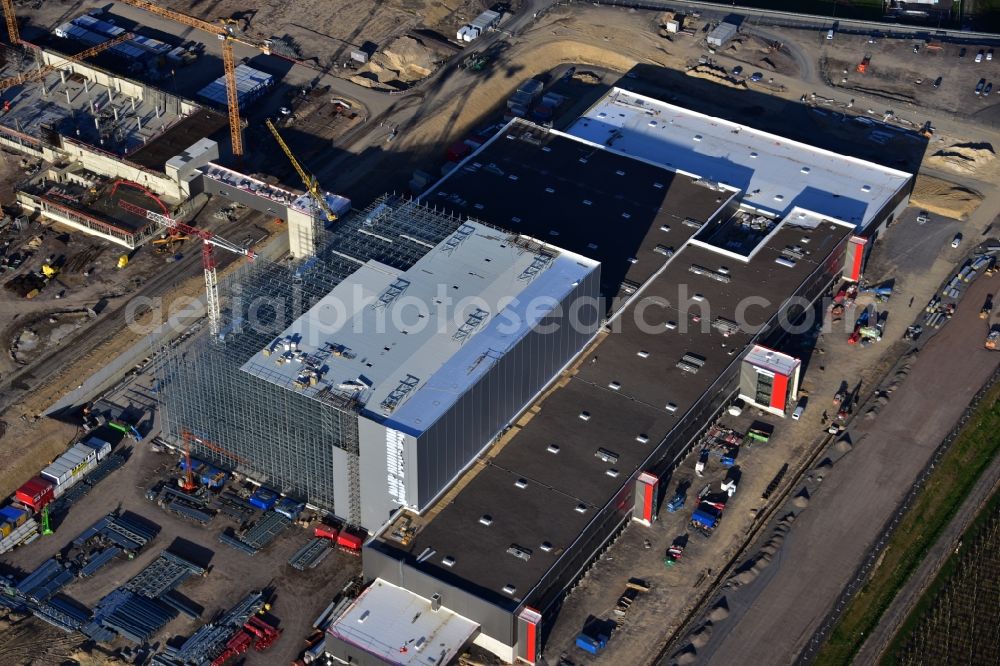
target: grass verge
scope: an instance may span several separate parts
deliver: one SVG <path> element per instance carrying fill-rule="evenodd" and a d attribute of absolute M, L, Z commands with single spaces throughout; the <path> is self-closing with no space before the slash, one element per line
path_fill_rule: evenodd
<path fill-rule="evenodd" d="M 925 616 L 933 607 L 938 597 L 952 581 L 953 575 L 963 566 L 968 567 L 969 552 L 974 548 L 981 531 L 987 528 L 991 521 L 995 520 L 1000 507 L 1000 492 L 994 494 L 979 512 L 973 521 L 962 535 L 959 548 L 950 555 L 939 571 L 934 580 L 923 593 L 897 632 L 881 660 L 882 666 L 895 666 L 898 662 L 897 656 L 912 634 L 919 627 Z"/>
<path fill-rule="evenodd" d="M 952 518 L 972 487 L 1000 449 L 1000 438 L 995 435 L 1000 429 L 1000 383 L 989 391 L 929 478 L 922 491 L 893 534 L 873 575 L 852 600 L 819 653 L 815 663 L 819 666 L 831 666 L 849 663 L 911 573 L 919 564 L 944 527 Z"/>

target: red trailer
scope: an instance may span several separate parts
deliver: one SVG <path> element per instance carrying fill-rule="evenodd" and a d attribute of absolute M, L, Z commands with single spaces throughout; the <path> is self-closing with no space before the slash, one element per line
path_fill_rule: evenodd
<path fill-rule="evenodd" d="M 314 535 L 315 537 L 327 539 L 331 541 L 336 541 L 340 532 L 335 528 L 325 525 L 317 525 L 314 530 Z"/>
<path fill-rule="evenodd" d="M 337 538 L 337 544 L 340 549 L 348 553 L 359 555 L 361 551 L 363 543 L 363 538 L 345 532 L 341 532 Z"/>
<path fill-rule="evenodd" d="M 53 500 L 54 487 L 51 482 L 39 476 L 36 476 L 21 486 L 15 493 L 15 500 L 34 512 L 39 512 L 46 505 Z"/>

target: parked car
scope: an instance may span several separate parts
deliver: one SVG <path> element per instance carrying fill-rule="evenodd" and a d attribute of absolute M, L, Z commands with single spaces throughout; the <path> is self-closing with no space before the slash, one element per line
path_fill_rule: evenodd
<path fill-rule="evenodd" d="M 982 92 L 986 84 L 986 80 L 982 77 L 977 84 L 975 88 L 975 95 L 981 95 Z"/>
<path fill-rule="evenodd" d="M 755 72 L 751 75 L 750 80 L 754 82 L 758 82 L 762 80 L 764 75 L 760 72 Z"/>
<path fill-rule="evenodd" d="M 975 62 L 978 63 L 982 62 L 984 56 L 984 52 L 981 48 L 975 57 Z"/>
<path fill-rule="evenodd" d="M 934 88 L 938 88 L 941 84 L 944 78 L 940 76 L 935 79 L 935 80 L 932 84 Z"/>
<path fill-rule="evenodd" d="M 951 248 L 958 248 L 962 242 L 963 236 L 961 233 L 957 233 L 954 237 L 951 243 Z"/>
<path fill-rule="evenodd" d="M 732 74 L 733 76 L 737 76 L 741 74 L 743 70 L 742 66 L 736 65 L 732 70 Z"/>
<path fill-rule="evenodd" d="M 919 224 L 926 224 L 929 220 L 929 215 L 927 211 L 920 211 L 915 221 Z"/>
<path fill-rule="evenodd" d="M 967 52 L 967 49 L 963 47 L 962 49 L 961 47 L 958 56 L 960 58 L 964 58 Z"/>

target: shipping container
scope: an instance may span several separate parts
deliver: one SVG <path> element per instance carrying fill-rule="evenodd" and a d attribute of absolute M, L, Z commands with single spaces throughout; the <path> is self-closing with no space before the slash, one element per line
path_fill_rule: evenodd
<path fill-rule="evenodd" d="M 78 443 L 48 466 L 41 472 L 42 476 L 56 484 L 55 494 L 57 498 L 63 491 L 96 466 L 97 460 L 97 451 L 88 446 Z"/>
<path fill-rule="evenodd" d="M 301 513 L 306 508 L 304 504 L 288 497 L 280 499 L 275 505 L 274 511 L 292 520 L 296 520 Z"/>
<path fill-rule="evenodd" d="M 363 543 L 363 539 L 355 535 L 344 532 L 340 532 L 337 538 L 337 545 L 343 550 L 354 553 L 360 553 Z"/>
<path fill-rule="evenodd" d="M 5 538 L 11 534 L 13 527 L 11 524 L 5 522 L 0 524 L 0 539 Z"/>
<path fill-rule="evenodd" d="M 335 528 L 324 525 L 315 526 L 314 533 L 315 537 L 327 539 L 333 541 L 337 540 L 340 531 Z"/>
<path fill-rule="evenodd" d="M 25 506 L 36 512 L 40 511 L 46 505 L 53 500 L 54 484 L 40 476 L 36 476 L 21 486 L 15 493 L 15 500 Z"/>
<path fill-rule="evenodd" d="M 8 506 L 6 507 L 0 508 L 0 520 L 10 523 L 14 527 L 18 527 L 21 525 L 28 519 L 29 515 L 27 511 L 13 506 Z"/>
<path fill-rule="evenodd" d="M 95 437 L 91 437 L 82 443 L 96 452 L 97 456 L 96 458 L 98 462 L 104 459 L 111 451 L 112 445 L 108 442 Z"/>
<path fill-rule="evenodd" d="M 248 501 L 250 505 L 265 511 L 272 509 L 278 499 L 278 495 L 276 492 L 264 487 L 261 487 L 251 495 Z"/>

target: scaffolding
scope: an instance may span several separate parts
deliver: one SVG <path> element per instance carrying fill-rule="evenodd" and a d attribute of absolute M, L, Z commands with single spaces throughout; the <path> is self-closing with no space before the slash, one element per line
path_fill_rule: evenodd
<path fill-rule="evenodd" d="M 465 220 L 416 202 L 386 194 L 364 210 L 347 215 L 331 230 L 322 232 L 317 256 L 289 263 L 274 263 L 258 258 L 219 281 L 222 308 L 219 338 L 213 338 L 204 330 L 187 342 L 158 349 L 157 371 L 166 435 L 178 442 L 185 430 L 216 446 L 209 448 L 192 440 L 192 454 L 331 512 L 355 525 L 361 520 L 358 432 L 358 406 L 355 393 L 327 386 L 305 392 L 293 386 L 293 380 L 250 360 L 301 316 L 366 262 L 373 260 L 403 272 L 457 231 Z M 335 505 L 335 467 L 346 458 L 348 485 L 347 506 Z"/>

